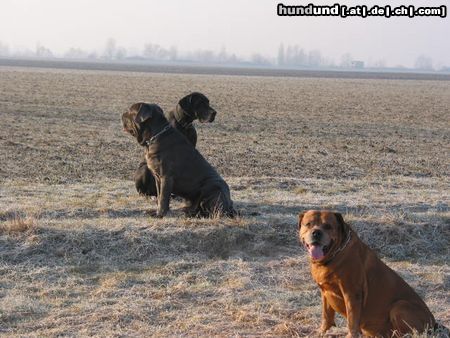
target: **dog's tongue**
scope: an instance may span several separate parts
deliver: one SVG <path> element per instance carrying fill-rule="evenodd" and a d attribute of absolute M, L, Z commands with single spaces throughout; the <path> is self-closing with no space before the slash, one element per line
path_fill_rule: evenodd
<path fill-rule="evenodd" d="M 308 250 L 310 254 L 311 257 L 315 260 L 319 260 L 323 258 L 324 256 L 323 250 L 321 246 L 315 245 L 311 245 Z"/>

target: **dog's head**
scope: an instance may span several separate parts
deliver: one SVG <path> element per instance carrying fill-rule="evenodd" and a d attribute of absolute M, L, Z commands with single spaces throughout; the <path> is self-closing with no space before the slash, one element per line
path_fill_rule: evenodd
<path fill-rule="evenodd" d="M 300 240 L 307 250 L 310 256 L 313 261 L 322 261 L 337 250 L 346 238 L 349 230 L 349 226 L 345 223 L 341 214 L 337 212 L 311 210 L 299 214 L 298 218 L 299 232 L 299 236 Z"/>
<path fill-rule="evenodd" d="M 128 111 L 122 114 L 122 122 L 124 130 L 134 136 L 141 145 L 154 136 L 155 132 L 167 123 L 162 110 L 158 105 L 154 104 L 141 103 L 134 103 L 128 110 Z"/>
<path fill-rule="evenodd" d="M 198 92 L 194 92 L 182 98 L 179 102 L 179 104 L 184 111 L 188 113 L 193 119 L 197 119 L 201 122 L 213 122 L 217 113 L 209 104 L 209 99 L 203 94 Z"/>

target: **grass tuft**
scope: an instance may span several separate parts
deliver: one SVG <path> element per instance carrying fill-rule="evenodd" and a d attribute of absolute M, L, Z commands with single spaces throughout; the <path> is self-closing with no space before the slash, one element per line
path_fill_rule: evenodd
<path fill-rule="evenodd" d="M 17 214 L 14 217 L 1 223 L 0 224 L 0 234 L 14 235 L 15 234 L 28 233 L 32 232 L 36 229 L 37 225 L 37 221 L 35 217 L 31 216 L 26 216 L 24 217 Z"/>

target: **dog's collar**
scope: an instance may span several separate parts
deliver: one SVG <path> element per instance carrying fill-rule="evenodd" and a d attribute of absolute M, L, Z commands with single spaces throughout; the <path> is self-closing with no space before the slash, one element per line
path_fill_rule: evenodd
<path fill-rule="evenodd" d="M 175 118 L 176 122 L 182 126 L 184 128 L 186 128 L 190 126 L 195 118 L 195 116 L 191 115 L 178 104 L 176 107 L 175 112 Z"/>
<path fill-rule="evenodd" d="M 148 140 L 147 139 L 144 143 L 148 146 L 149 146 L 155 142 L 158 137 L 159 137 L 166 132 L 171 129 L 171 125 L 168 123 L 164 128 L 155 135 Z"/>
<path fill-rule="evenodd" d="M 352 231 L 350 230 L 349 229 L 348 235 L 344 244 L 333 253 L 332 256 L 328 258 L 325 262 L 324 262 L 320 264 L 326 265 L 330 263 L 336 256 L 338 253 L 342 251 L 347 247 L 351 240 Z"/>

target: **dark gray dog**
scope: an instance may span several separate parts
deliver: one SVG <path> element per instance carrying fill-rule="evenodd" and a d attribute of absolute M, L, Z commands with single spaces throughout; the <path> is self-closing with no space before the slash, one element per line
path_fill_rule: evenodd
<path fill-rule="evenodd" d="M 135 103 L 122 116 L 122 122 L 125 130 L 135 137 L 140 145 L 145 146 L 145 156 L 147 165 L 156 181 L 156 185 L 158 206 L 156 216 L 163 217 L 169 209 L 170 197 L 172 193 L 185 199 L 187 203 L 184 211 L 187 216 L 194 216 L 207 217 L 217 215 L 223 215 L 231 217 L 236 215 L 230 195 L 229 187 L 216 171 L 203 157 L 188 140 L 187 138 L 169 123 L 160 107 L 154 104 Z"/>
<path fill-rule="evenodd" d="M 195 128 L 192 123 L 197 119 L 201 122 L 213 122 L 217 112 L 209 105 L 209 99 L 204 95 L 202 93 L 194 92 L 182 98 L 178 103 L 175 109 L 169 112 L 166 117 L 171 125 L 178 130 L 188 139 L 191 144 L 195 147 L 197 142 L 197 133 Z M 138 192 L 141 194 L 148 196 L 157 196 L 155 179 L 147 166 L 147 161 L 142 161 L 134 176 L 135 185 Z"/>

